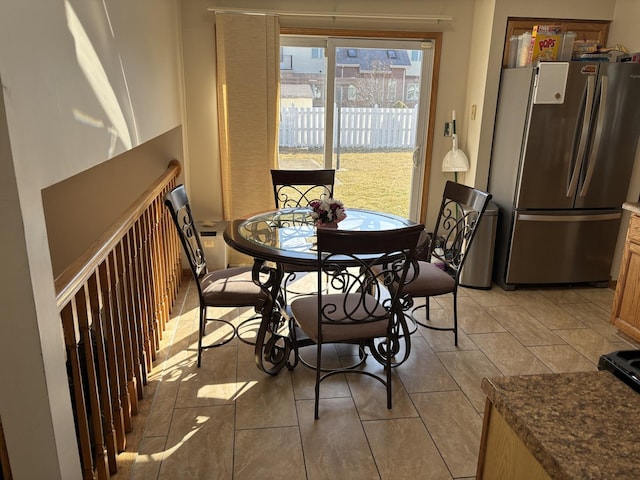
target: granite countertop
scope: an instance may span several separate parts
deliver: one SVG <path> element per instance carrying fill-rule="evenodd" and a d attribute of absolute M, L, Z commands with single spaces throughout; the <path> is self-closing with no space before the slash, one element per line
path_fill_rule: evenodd
<path fill-rule="evenodd" d="M 640 203 L 638 202 L 625 202 L 622 207 L 622 208 L 631 212 L 631 213 L 638 214 L 640 215 Z"/>
<path fill-rule="evenodd" d="M 502 377 L 482 380 L 482 388 L 491 402 L 543 467 L 552 479 L 584 480 L 588 479 L 635 480 L 640 479 L 640 395 L 608 371 Z"/>

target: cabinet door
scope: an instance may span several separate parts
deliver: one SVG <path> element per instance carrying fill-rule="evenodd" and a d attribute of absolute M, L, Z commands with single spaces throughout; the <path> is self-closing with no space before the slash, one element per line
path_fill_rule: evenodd
<path fill-rule="evenodd" d="M 509 18 L 507 24 L 504 53 L 503 58 L 503 67 L 508 67 L 509 51 L 509 39 L 514 35 L 519 35 L 526 32 L 531 32 L 534 25 L 558 25 L 563 27 L 564 31 L 571 31 L 576 33 L 576 40 L 595 40 L 601 45 L 606 45 L 608 39 L 609 21 L 583 20 L 574 20 L 531 18 Z"/>
<path fill-rule="evenodd" d="M 540 480 L 552 480 L 541 465 L 506 421 L 488 399 L 486 404 L 477 475 L 477 480 L 510 480 L 519 479 Z"/>
<path fill-rule="evenodd" d="M 640 341 L 640 217 L 634 214 L 631 218 L 625 246 L 621 262 L 621 266 L 613 304 L 611 322 L 621 331 Z"/>

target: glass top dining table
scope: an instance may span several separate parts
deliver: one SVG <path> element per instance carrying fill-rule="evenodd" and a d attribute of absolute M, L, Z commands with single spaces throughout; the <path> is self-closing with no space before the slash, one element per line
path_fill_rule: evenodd
<path fill-rule="evenodd" d="M 290 352 L 300 340 L 291 335 L 292 325 L 289 321 L 286 307 L 283 303 L 280 291 L 284 271 L 283 265 L 292 265 L 315 270 L 317 263 L 316 237 L 318 228 L 336 228 L 340 230 L 376 231 L 399 229 L 417 224 L 412 221 L 392 214 L 362 209 L 348 209 L 346 218 L 334 227 L 315 227 L 310 208 L 289 208 L 264 212 L 230 222 L 224 232 L 224 238 L 228 245 L 240 252 L 254 258 L 252 274 L 253 281 L 262 288 L 266 298 L 265 302 L 258 307 L 262 318 L 255 340 L 255 361 L 259 369 L 274 376 L 285 366 L 293 368 L 289 361 Z M 428 238 L 425 232 L 424 239 Z"/>
<path fill-rule="evenodd" d="M 292 208 L 269 211 L 257 214 L 244 219 L 235 220 L 226 229 L 224 235 L 225 241 L 233 248 L 252 257 L 274 262 L 291 264 L 301 266 L 315 267 L 317 259 L 315 247 L 317 228 L 314 224 L 310 208 Z M 362 209 L 348 209 L 346 218 L 334 227 L 319 227 L 323 228 L 335 228 L 339 230 L 376 231 L 397 229 L 415 225 L 415 222 L 392 214 Z"/>

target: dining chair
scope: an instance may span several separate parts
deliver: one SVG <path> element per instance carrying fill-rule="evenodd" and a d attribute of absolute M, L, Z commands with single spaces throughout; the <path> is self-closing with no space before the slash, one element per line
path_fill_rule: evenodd
<path fill-rule="evenodd" d="M 224 345 L 231 341 L 238 333 L 236 327 L 228 320 L 206 316 L 208 307 L 254 307 L 257 313 L 265 298 L 261 288 L 253 282 L 251 267 L 244 267 L 228 268 L 209 272 L 199 234 L 195 226 L 189 202 L 184 185 L 179 185 L 165 195 L 164 203 L 169 209 L 190 266 L 197 288 L 199 300 L 199 320 L 197 366 L 201 367 L 201 358 L 203 350 Z M 219 328 L 215 331 L 225 328 L 226 332 L 219 333 L 219 340 L 203 346 L 203 338 L 207 335 L 206 328 L 208 323 L 219 323 Z M 248 320 L 258 318 L 257 314 Z"/>
<path fill-rule="evenodd" d="M 317 169 L 295 170 L 272 169 L 271 172 L 275 203 L 276 208 L 288 208 L 307 207 L 313 200 L 320 200 L 333 197 L 335 178 L 335 169 Z"/>
<path fill-rule="evenodd" d="M 319 418 L 320 385 L 323 380 L 339 373 L 357 373 L 375 378 L 386 387 L 388 409 L 392 408 L 391 373 L 392 348 L 384 348 L 384 376 L 362 369 L 350 367 L 323 368 L 323 344 L 340 343 L 372 344 L 373 340 L 383 338 L 387 345 L 393 342 L 394 325 L 403 315 L 403 286 L 408 279 L 407 274 L 410 269 L 420 234 L 424 228 L 421 224 L 396 230 L 376 231 L 353 231 L 319 228 L 317 234 L 317 293 L 311 296 L 299 296 L 290 303 L 293 316 L 300 330 L 316 344 L 315 381 L 315 419 Z M 391 284 L 395 287 L 391 293 L 388 288 Z M 384 265 L 374 272 L 373 267 Z"/>
<path fill-rule="evenodd" d="M 276 208 L 293 208 L 308 207 L 312 201 L 333 198 L 335 179 L 335 169 L 327 169 L 288 170 L 280 169 L 272 169 L 271 172 L 275 204 Z M 288 294 L 299 295 L 309 293 L 299 289 L 292 289 L 291 285 L 302 275 L 308 272 L 306 268 L 288 264 L 284 264 L 283 269 L 284 273 L 282 285 L 282 295 L 284 304 L 288 305 Z"/>
<path fill-rule="evenodd" d="M 419 255 L 418 272 L 414 279 L 404 286 L 404 293 L 414 298 L 425 298 L 425 303 L 412 307 L 408 314 L 411 320 L 418 325 L 435 330 L 454 332 L 454 344 L 458 346 L 458 318 L 457 297 L 460 275 L 468 253 L 472 245 L 479 224 L 492 195 L 483 191 L 451 181 L 447 181 L 433 232 L 424 252 Z M 430 318 L 429 307 L 429 298 L 445 294 L 453 294 L 453 322 L 451 326 L 433 323 Z M 419 320 L 415 314 L 425 308 L 425 321 Z"/>

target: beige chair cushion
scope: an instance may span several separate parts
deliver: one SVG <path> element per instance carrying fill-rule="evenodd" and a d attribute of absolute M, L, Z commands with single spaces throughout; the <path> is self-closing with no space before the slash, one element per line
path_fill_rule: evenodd
<path fill-rule="evenodd" d="M 264 298 L 262 290 L 252 280 L 252 271 L 251 267 L 237 267 L 235 268 L 225 269 L 209 272 L 203 276 L 201 282 L 205 304 L 222 307 L 229 306 L 238 306 L 256 304 Z"/>
<path fill-rule="evenodd" d="M 408 294 L 414 297 L 429 296 L 435 296 L 447 293 L 453 292 L 455 288 L 455 280 L 447 273 L 433 264 L 425 261 L 419 261 L 419 271 L 417 277 L 412 281 L 406 284 L 402 292 Z M 406 278 L 413 278 L 413 268 L 410 268 Z"/>
<path fill-rule="evenodd" d="M 346 341 L 387 336 L 388 319 L 366 322 L 359 322 L 346 319 L 340 323 L 332 324 L 323 324 L 323 342 L 329 342 Z M 336 319 L 344 318 L 346 309 L 350 317 L 356 319 L 364 319 L 369 318 L 369 312 L 373 311 L 376 316 L 385 315 L 385 309 L 372 296 L 366 295 L 367 309 L 357 303 L 362 299 L 360 294 L 330 294 L 322 296 L 323 305 L 336 305 L 336 310 L 328 317 Z M 318 342 L 318 303 L 317 296 L 299 297 L 292 302 L 291 309 L 294 317 L 302 329 L 314 342 Z"/>

